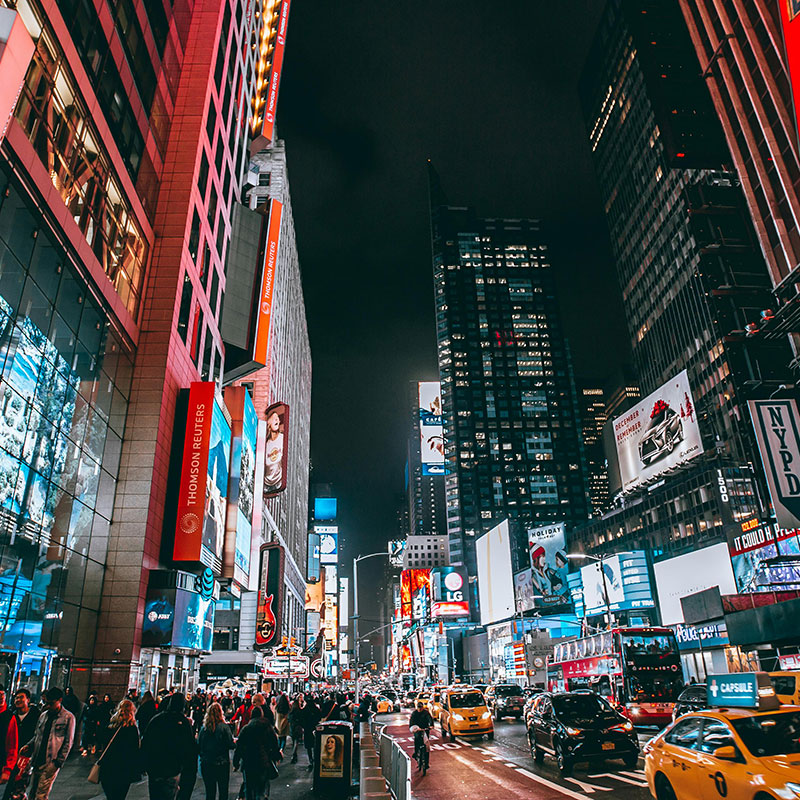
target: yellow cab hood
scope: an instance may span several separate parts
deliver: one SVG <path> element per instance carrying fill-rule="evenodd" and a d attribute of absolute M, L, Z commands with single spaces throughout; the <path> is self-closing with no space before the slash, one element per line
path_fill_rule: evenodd
<path fill-rule="evenodd" d="M 800 782 L 800 753 L 796 754 L 762 757 L 757 759 L 764 769 L 780 775 L 783 780 L 788 781 Z"/>

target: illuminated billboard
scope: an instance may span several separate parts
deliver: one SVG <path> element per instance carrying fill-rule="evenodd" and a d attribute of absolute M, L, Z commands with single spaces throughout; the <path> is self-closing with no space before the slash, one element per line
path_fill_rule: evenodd
<path fill-rule="evenodd" d="M 775 523 L 762 522 L 755 518 L 738 524 L 725 526 L 737 594 L 755 592 L 800 589 L 800 542 L 797 529 L 787 530 L 778 528 Z"/>
<path fill-rule="evenodd" d="M 687 372 L 685 370 L 612 422 L 623 492 L 630 491 L 657 478 L 664 473 L 702 454 L 703 447 L 689 385 Z"/>
<path fill-rule="evenodd" d="M 440 382 L 419 382 L 418 387 L 420 439 L 420 446 L 422 470 L 422 475 L 446 475 L 444 447 L 441 395 Z"/>
<path fill-rule="evenodd" d="M 279 245 L 282 214 L 282 203 L 272 198 L 270 202 L 270 211 L 267 223 L 267 232 L 264 244 L 264 249 L 261 285 L 259 295 L 259 303 L 256 315 L 256 326 L 254 352 L 253 358 L 256 363 L 264 365 L 268 363 L 270 347 L 271 321 L 273 306 L 273 297 Z"/>
<path fill-rule="evenodd" d="M 507 519 L 476 540 L 476 550 L 481 626 L 512 617 L 515 612 L 514 586 L 511 557 L 509 525 Z"/>
<path fill-rule="evenodd" d="M 335 520 L 337 515 L 337 498 L 318 497 L 314 499 L 314 519 L 322 521 Z"/>
<path fill-rule="evenodd" d="M 321 581 L 306 583 L 305 602 L 305 611 L 320 612 L 324 603 L 324 587 Z"/>
<path fill-rule="evenodd" d="M 341 623 L 341 627 L 345 627 L 349 618 L 349 578 L 344 577 L 339 579 L 339 612 Z"/>
<path fill-rule="evenodd" d="M 534 588 L 532 578 L 532 569 L 528 568 L 514 575 L 515 608 L 518 613 L 534 609 L 536 601 Z"/>
<path fill-rule="evenodd" d="M 250 555 L 255 491 L 256 445 L 258 419 L 249 392 L 242 386 L 232 386 L 225 389 L 225 404 L 231 416 L 231 430 L 232 436 L 225 543 L 223 563 L 223 577 L 232 578 L 242 586 L 247 587 L 250 568 Z"/>
<path fill-rule="evenodd" d="M 796 0 L 778 0 L 780 11 L 785 49 L 792 94 L 795 117 L 794 121 L 795 144 L 797 141 L 797 132 L 800 127 L 798 123 L 797 115 L 800 111 L 800 2 Z"/>
<path fill-rule="evenodd" d="M 260 650 L 273 646 L 279 642 L 282 619 L 285 552 L 279 544 L 269 543 L 261 546 L 260 551 L 259 580 L 256 621 L 255 649 Z"/>
<path fill-rule="evenodd" d="M 174 647 L 206 652 L 211 652 L 215 612 L 215 602 L 212 596 L 205 597 L 199 593 L 174 586 L 175 573 L 154 570 L 150 575 L 145 602 L 142 631 L 142 645 L 146 647 Z"/>
<path fill-rule="evenodd" d="M 213 565 L 216 570 L 221 569 L 225 535 L 228 483 L 228 466 L 230 461 L 231 429 L 226 413 L 215 396 L 216 384 L 212 382 L 194 382 L 189 388 L 182 467 L 178 492 L 176 532 L 172 558 L 179 562 L 197 562 Z"/>
<path fill-rule="evenodd" d="M 337 564 L 338 560 L 338 526 L 315 526 L 313 531 L 319 535 L 319 559 L 321 564 Z"/>
<path fill-rule="evenodd" d="M 646 556 L 644 551 L 639 550 L 620 553 L 582 567 L 580 571 L 569 576 L 569 582 L 577 616 L 591 616 L 605 613 L 608 607 L 609 611 L 632 610 L 655 607 L 655 603 L 651 587 Z"/>
<path fill-rule="evenodd" d="M 430 605 L 430 569 L 408 569 L 401 572 L 400 587 L 400 602 L 401 616 L 403 620 L 423 621 L 429 617 Z"/>
<path fill-rule="evenodd" d="M 338 593 L 338 573 L 336 565 L 329 564 L 324 567 L 324 590 L 326 595 L 336 596 Z"/>
<path fill-rule="evenodd" d="M 470 612 L 468 578 L 465 568 L 460 566 L 441 566 L 431 568 L 430 573 L 431 607 L 431 617 L 436 618 L 468 617 Z"/>
<path fill-rule="evenodd" d="M 267 408 L 265 414 L 267 433 L 265 450 L 264 487 L 264 497 L 273 497 L 285 490 L 287 483 L 289 414 L 289 406 L 284 403 L 275 403 Z"/>
<path fill-rule="evenodd" d="M 527 533 L 529 554 L 531 567 L 532 600 L 535 608 L 552 610 L 556 612 L 557 607 L 568 607 L 570 603 L 569 589 L 567 583 L 568 561 L 566 557 L 566 527 L 563 523 L 549 525 L 528 529 Z"/>
<path fill-rule="evenodd" d="M 336 595 L 326 595 L 325 599 L 323 628 L 326 642 L 331 648 L 335 648 L 338 641 L 338 618 L 337 599 Z"/>
<path fill-rule="evenodd" d="M 401 567 L 403 563 L 403 557 L 407 541 L 403 539 L 401 540 L 390 540 L 388 543 L 388 547 L 389 561 L 392 566 Z"/>
<path fill-rule="evenodd" d="M 284 54 L 290 4 L 290 0 L 282 0 L 274 47 L 272 54 L 269 84 L 265 104 L 261 135 L 267 143 L 271 143 L 274 134 L 275 120 Z"/>

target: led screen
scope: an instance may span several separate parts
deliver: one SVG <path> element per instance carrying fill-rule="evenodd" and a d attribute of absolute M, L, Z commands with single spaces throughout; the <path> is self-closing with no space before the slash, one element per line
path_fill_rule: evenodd
<path fill-rule="evenodd" d="M 328 529 L 324 530 L 319 527 L 315 527 L 315 532 L 319 533 L 319 539 L 320 563 L 325 565 L 338 563 L 338 529 L 332 526 Z"/>
<path fill-rule="evenodd" d="M 206 508 L 203 529 L 203 545 L 218 558 L 222 558 L 224 540 L 228 482 L 228 465 L 230 460 L 231 430 L 219 403 L 215 397 L 213 405 L 210 436 L 206 488 Z"/>
<path fill-rule="evenodd" d="M 213 598 L 203 599 L 200 594 L 177 588 L 176 593 L 175 612 L 173 630 L 172 646 L 207 652 L 211 651 L 214 622 L 215 603 Z"/>
<path fill-rule="evenodd" d="M 318 498 L 314 499 L 314 516 L 315 520 L 325 521 L 336 519 L 337 513 L 337 498 Z"/>
<path fill-rule="evenodd" d="M 586 615 L 594 615 L 606 612 L 606 593 L 608 598 L 608 606 L 611 611 L 630 610 L 655 606 L 649 578 L 647 561 L 644 551 L 632 551 L 617 554 L 603 560 L 586 565 L 580 571 L 582 591 L 582 603 Z"/>
<path fill-rule="evenodd" d="M 450 617 L 469 617 L 469 587 L 466 571 L 463 567 L 447 566 L 430 568 L 430 582 L 432 603 L 431 612 L 433 618 Z"/>
<path fill-rule="evenodd" d="M 508 522 L 504 521 L 484 535 L 476 540 L 476 550 L 481 624 L 484 625 L 513 616 L 515 612 L 514 587 L 510 545 L 510 535 Z"/>
<path fill-rule="evenodd" d="M 426 619 L 429 613 L 430 605 L 430 569 L 410 569 L 401 571 L 400 592 L 400 603 L 402 619 L 420 621 Z"/>
<path fill-rule="evenodd" d="M 726 526 L 729 548 L 737 593 L 743 593 L 796 589 L 800 588 L 800 540 L 796 529 L 789 530 L 779 529 L 775 523 L 764 523 L 753 519 L 740 524 Z"/>
<path fill-rule="evenodd" d="M 420 444 L 422 471 L 422 475 L 442 475 L 446 474 L 445 463 L 441 395 L 440 382 L 420 382 L 418 386 L 419 408 Z"/>
<path fill-rule="evenodd" d="M 264 497 L 272 497 L 285 490 L 287 483 L 289 406 L 284 403 L 275 403 L 266 410 L 267 433 L 265 449 L 264 484 Z"/>
<path fill-rule="evenodd" d="M 566 536 L 564 522 L 530 529 L 527 531 L 531 571 L 532 592 L 530 596 L 534 608 L 546 608 L 554 613 L 568 610 L 570 603 L 569 590 L 567 583 L 568 561 L 566 557 Z"/>
<path fill-rule="evenodd" d="M 338 576 L 337 567 L 334 565 L 327 565 L 323 568 L 325 573 L 324 584 L 325 594 L 336 596 L 338 593 Z"/>

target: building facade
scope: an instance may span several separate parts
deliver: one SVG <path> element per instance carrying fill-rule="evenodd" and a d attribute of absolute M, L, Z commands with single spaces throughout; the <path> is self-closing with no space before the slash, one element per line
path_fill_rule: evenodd
<path fill-rule="evenodd" d="M 603 388 L 594 387 L 580 387 L 578 395 L 580 405 L 582 441 L 586 460 L 592 516 L 599 516 L 608 508 L 610 500 L 608 474 L 603 446 L 603 428 L 607 420 L 606 407 Z"/>
<path fill-rule="evenodd" d="M 450 562 L 448 537 L 444 535 L 411 535 L 407 539 L 403 555 L 403 569 L 426 569 L 437 566 L 448 566 Z"/>

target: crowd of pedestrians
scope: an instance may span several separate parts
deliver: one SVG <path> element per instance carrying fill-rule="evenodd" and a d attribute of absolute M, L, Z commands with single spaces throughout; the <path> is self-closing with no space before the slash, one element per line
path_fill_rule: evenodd
<path fill-rule="evenodd" d="M 278 775 L 277 764 L 287 757 L 295 764 L 304 747 L 310 771 L 314 766 L 315 729 L 320 722 L 339 720 L 356 722 L 363 712 L 348 696 L 338 693 L 317 694 L 255 693 L 235 694 L 230 690 L 216 695 L 198 691 L 190 696 L 174 690 L 157 700 L 149 690 L 139 697 L 134 689 L 116 704 L 109 695 L 91 694 L 84 705 L 70 689 L 48 688 L 39 705 L 33 704 L 29 690 L 22 688 L 14 693 L 13 708 L 8 705 L 5 692 L 0 686 L 0 783 L 6 784 L 2 800 L 47 800 L 59 773 L 71 751 L 96 764 L 94 770 L 108 800 L 126 800 L 131 784 L 147 776 L 150 800 L 190 800 L 199 773 L 205 787 L 206 800 L 228 800 L 231 768 L 243 772 L 239 800 L 267 800 L 271 783 Z"/>

